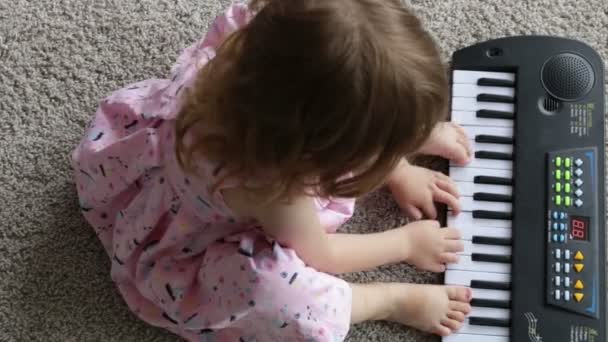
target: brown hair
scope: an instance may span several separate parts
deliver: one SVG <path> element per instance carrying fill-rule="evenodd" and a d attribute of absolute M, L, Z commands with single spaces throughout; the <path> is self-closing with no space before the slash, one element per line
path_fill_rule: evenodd
<path fill-rule="evenodd" d="M 181 166 L 191 171 L 198 155 L 223 164 L 229 176 L 245 179 L 262 175 L 270 182 L 263 190 L 270 196 L 284 198 L 308 188 L 323 196 L 348 197 L 360 196 L 379 186 L 401 158 L 416 150 L 429 135 L 436 123 L 446 115 L 448 89 L 446 73 L 433 40 L 423 29 L 418 19 L 400 5 L 398 0 L 254 0 L 251 5 L 256 14 L 248 24 L 228 37 L 218 49 L 216 57 L 202 68 L 192 89 L 188 91 L 176 125 L 177 153 Z M 185 134 L 191 135 L 191 143 L 184 143 Z"/>

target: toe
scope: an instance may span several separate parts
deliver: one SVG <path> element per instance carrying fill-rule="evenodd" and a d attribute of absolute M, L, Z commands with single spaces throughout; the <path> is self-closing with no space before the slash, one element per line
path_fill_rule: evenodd
<path fill-rule="evenodd" d="M 465 319 L 465 314 L 461 311 L 452 310 L 447 313 L 447 317 L 453 320 L 455 320 L 459 322 L 463 322 Z"/>
<path fill-rule="evenodd" d="M 446 265 L 443 263 L 436 263 L 429 267 L 428 266 L 428 271 L 434 272 L 438 273 L 445 272 L 446 268 Z"/>
<path fill-rule="evenodd" d="M 448 294 L 448 296 L 452 301 L 469 302 L 472 296 L 471 289 L 462 287 L 449 287 L 447 288 Z"/>
<path fill-rule="evenodd" d="M 453 311 L 457 311 L 463 313 L 464 315 L 468 314 L 471 310 L 471 308 L 470 304 L 464 302 L 452 301 L 449 304 L 449 308 Z"/>
<path fill-rule="evenodd" d="M 450 329 L 448 327 L 441 325 L 439 325 L 433 329 L 432 333 L 436 334 L 440 336 L 447 336 L 451 334 L 452 333 Z"/>
<path fill-rule="evenodd" d="M 456 320 L 455 320 L 447 318 L 443 320 L 442 319 L 441 324 L 444 326 L 448 327 L 452 332 L 460 329 L 462 325 L 462 323 Z"/>

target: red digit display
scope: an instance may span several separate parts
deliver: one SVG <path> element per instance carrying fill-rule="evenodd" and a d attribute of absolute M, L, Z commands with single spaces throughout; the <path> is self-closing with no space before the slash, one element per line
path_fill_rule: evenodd
<path fill-rule="evenodd" d="M 573 240 L 589 240 L 588 233 L 588 218 L 584 217 L 572 217 L 570 223 L 570 228 L 571 226 L 570 232 Z"/>

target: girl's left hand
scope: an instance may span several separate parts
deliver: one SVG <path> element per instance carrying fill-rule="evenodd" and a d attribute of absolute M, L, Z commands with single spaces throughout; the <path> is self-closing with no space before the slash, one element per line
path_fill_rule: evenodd
<path fill-rule="evenodd" d="M 435 202 L 443 203 L 449 206 L 456 215 L 460 212 L 459 196 L 456 184 L 447 176 L 441 173 L 425 168 L 411 165 L 404 160 L 391 174 L 388 184 L 391 191 L 396 201 L 410 219 L 418 220 L 425 216 L 430 219 L 437 219 L 437 211 L 435 207 Z"/>

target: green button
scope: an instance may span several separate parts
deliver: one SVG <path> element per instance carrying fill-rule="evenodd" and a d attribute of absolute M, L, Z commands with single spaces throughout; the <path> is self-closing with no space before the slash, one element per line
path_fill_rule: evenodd
<path fill-rule="evenodd" d="M 555 191 L 559 193 L 560 192 L 561 192 L 562 187 L 561 182 L 560 184 L 559 182 L 555 184 Z"/>
<path fill-rule="evenodd" d="M 571 204 L 571 198 L 569 196 L 565 196 L 564 201 L 565 206 L 569 207 Z"/>
<path fill-rule="evenodd" d="M 571 158 L 565 158 L 564 163 L 566 168 L 570 167 L 571 165 Z"/>
<path fill-rule="evenodd" d="M 569 170 L 566 170 L 564 173 L 564 179 L 566 180 L 570 180 L 571 176 L 571 174 Z"/>
<path fill-rule="evenodd" d="M 570 193 L 571 189 L 571 187 L 569 183 L 566 183 L 564 186 L 564 190 L 566 193 Z"/>
<path fill-rule="evenodd" d="M 560 204 L 561 206 L 562 199 L 561 195 L 556 195 L 555 198 L 555 204 L 559 206 Z"/>
<path fill-rule="evenodd" d="M 555 160 L 555 166 L 560 167 L 562 163 L 562 158 L 560 157 L 556 157 Z"/>
<path fill-rule="evenodd" d="M 562 179 L 561 178 L 561 170 L 556 170 L 555 173 L 555 178 L 558 180 Z"/>

